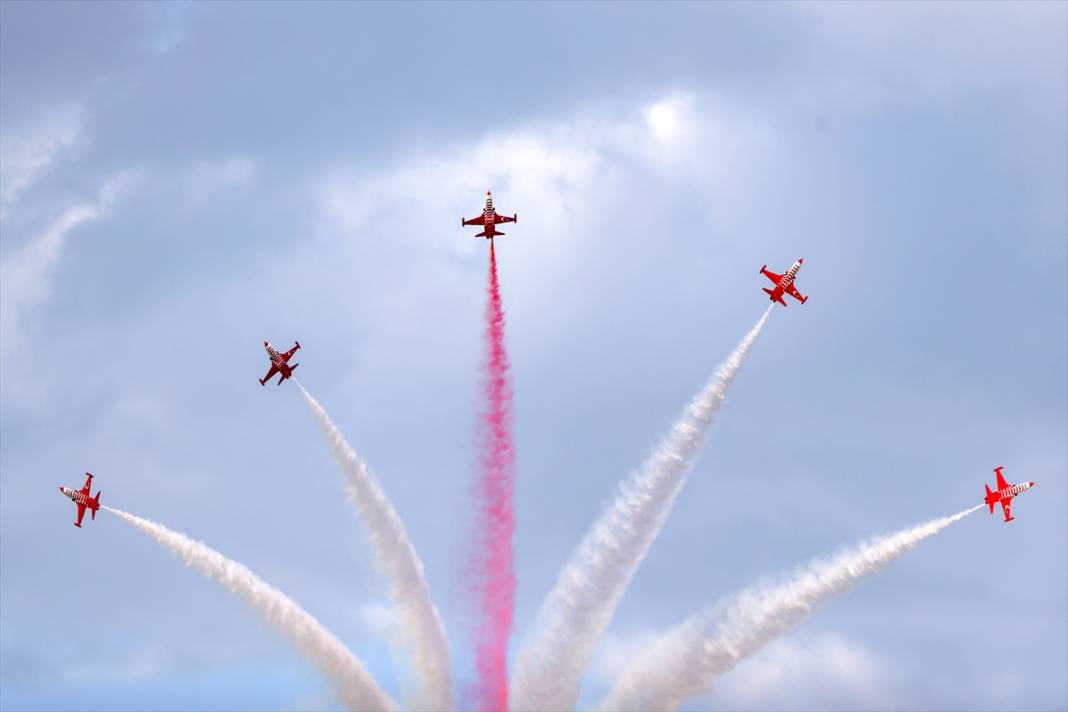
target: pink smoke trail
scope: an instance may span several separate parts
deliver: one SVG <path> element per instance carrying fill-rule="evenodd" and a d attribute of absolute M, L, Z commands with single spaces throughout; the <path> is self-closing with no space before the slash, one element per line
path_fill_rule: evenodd
<path fill-rule="evenodd" d="M 515 455 L 512 431 L 512 396 L 508 357 L 504 341 L 505 319 L 501 299 L 493 241 L 490 244 L 485 337 L 488 348 L 484 386 L 486 401 L 480 424 L 481 475 L 476 489 L 481 517 L 475 560 L 476 594 L 481 605 L 476 634 L 476 661 L 479 678 L 476 691 L 476 705 L 478 710 L 506 710 L 508 701 L 507 646 L 512 626 L 515 584 L 512 538 L 515 525 L 513 503 L 515 472 Z"/>

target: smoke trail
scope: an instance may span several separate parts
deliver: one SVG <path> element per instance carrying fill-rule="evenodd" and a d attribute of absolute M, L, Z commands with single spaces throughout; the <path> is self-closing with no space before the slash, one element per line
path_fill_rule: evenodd
<path fill-rule="evenodd" d="M 695 615 L 661 637 L 622 674 L 613 691 L 599 706 L 606 710 L 675 710 L 688 698 L 707 691 L 716 678 L 805 620 L 816 610 L 915 547 L 923 541 L 983 506 L 979 505 L 952 516 L 933 520 L 891 535 L 874 538 L 852 549 L 844 550 L 827 560 L 813 562 L 779 585 L 755 587 L 738 594 L 723 608 Z"/>
<path fill-rule="evenodd" d="M 513 680 L 511 706 L 512 710 L 572 710 L 578 695 L 581 675 L 589 661 L 628 584 L 660 530 L 704 442 L 707 431 L 741 365 L 771 313 L 771 305 L 691 403 L 652 457 L 622 485 L 613 503 L 588 532 L 543 605 L 534 637 L 520 652 Z"/>
<path fill-rule="evenodd" d="M 331 682 L 340 700 L 351 710 L 393 710 L 396 704 L 380 688 L 359 660 L 312 616 L 282 592 L 265 582 L 243 565 L 227 558 L 204 544 L 156 523 L 116 509 L 102 507 L 146 533 L 207 577 L 217 581 L 239 596 L 255 609 Z"/>
<path fill-rule="evenodd" d="M 412 708 L 441 712 L 452 708 L 452 689 L 448 643 L 443 623 L 433 602 L 423 565 L 410 542 L 399 516 L 375 476 L 349 445 L 323 408 L 297 380 L 298 386 L 322 429 L 337 463 L 346 481 L 350 499 L 366 526 L 378 569 L 390 582 L 390 594 L 399 614 L 398 632 L 403 636 L 403 643 L 412 649 L 421 690 L 405 702 Z"/>
<path fill-rule="evenodd" d="M 507 646 L 512 626 L 515 584 L 512 538 L 514 527 L 513 495 L 515 471 L 515 455 L 512 434 L 512 395 L 505 341 L 505 317 L 502 307 L 494 245 L 490 244 L 485 333 L 487 357 L 484 387 L 486 402 L 480 425 L 481 450 L 481 471 L 477 492 L 480 516 L 480 538 L 473 556 L 476 592 L 481 605 L 480 618 L 476 633 L 476 662 L 479 678 L 475 705 L 482 710 L 506 710 L 508 701 Z"/>

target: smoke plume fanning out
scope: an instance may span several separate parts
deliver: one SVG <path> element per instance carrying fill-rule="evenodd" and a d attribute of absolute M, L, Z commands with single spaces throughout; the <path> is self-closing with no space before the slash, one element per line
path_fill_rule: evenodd
<path fill-rule="evenodd" d="M 627 586 L 661 528 L 683 486 L 728 389 L 775 305 L 771 305 L 687 408 L 651 458 L 622 485 L 614 501 L 590 529 L 543 605 L 533 637 L 519 653 L 510 700 L 512 710 L 571 710 L 577 701 L 581 677 Z"/>
<path fill-rule="evenodd" d="M 755 587 L 744 591 L 729 601 L 725 607 L 693 616 L 663 635 L 624 671 L 611 693 L 599 706 L 604 710 L 675 710 L 690 697 L 707 691 L 716 678 L 805 620 L 814 612 L 838 596 L 850 590 L 865 577 L 877 572 L 925 540 L 983 506 L 979 505 L 952 516 L 936 519 L 890 535 L 874 538 L 854 548 L 843 550 L 829 559 L 815 561 L 779 585 Z"/>
<path fill-rule="evenodd" d="M 366 526 L 377 569 L 390 582 L 390 595 L 398 615 L 397 631 L 404 646 L 412 651 L 420 690 L 406 696 L 406 704 L 413 709 L 441 712 L 452 708 L 452 687 L 448 643 L 443 623 L 433 602 L 423 565 L 409 539 L 399 516 L 373 473 L 351 448 L 323 408 L 298 381 L 297 384 L 329 443 L 331 451 L 344 477 L 350 499 Z"/>
<path fill-rule="evenodd" d="M 312 616 L 282 592 L 265 582 L 245 566 L 229 559 L 207 546 L 159 524 L 116 509 L 102 507 L 150 536 L 182 559 L 186 564 L 235 593 L 253 608 L 330 681 L 342 703 L 351 710 L 367 710 L 384 711 L 396 709 L 394 701 L 383 692 L 359 660 Z"/>

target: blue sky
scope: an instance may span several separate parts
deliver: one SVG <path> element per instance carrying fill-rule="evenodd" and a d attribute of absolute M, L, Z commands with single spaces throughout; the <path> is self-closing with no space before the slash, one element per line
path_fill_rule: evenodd
<path fill-rule="evenodd" d="M 384 594 L 328 451 L 295 388 L 260 388 L 264 341 L 302 343 L 300 376 L 383 480 L 425 564 L 462 672 L 467 666 L 461 621 L 469 610 L 462 561 L 474 466 L 486 246 L 458 226 L 492 187 L 499 208 L 522 218 L 497 245 L 517 399 L 517 646 L 556 574 L 603 505 L 765 307 L 760 265 L 779 270 L 805 256 L 798 283 L 810 302 L 775 312 L 733 387 L 681 500 L 629 590 L 583 687 L 582 704 L 595 703 L 634 646 L 688 614 L 758 580 L 860 539 L 975 505 L 999 464 L 1012 481 L 1035 480 L 1008 526 L 982 511 L 947 530 L 734 672 L 690 708 L 1065 709 L 1068 705 L 1068 435 L 1068 6 L 1062 3 L 738 4 L 7 4 L 0 5 L 0 700 L 2 709 L 315 709 L 338 706 L 325 683 L 248 609 L 121 522 L 105 516 L 80 531 L 55 487 L 96 472 L 105 503 L 163 522 L 241 561 L 304 604 L 396 691 L 398 672 L 382 633 Z"/>

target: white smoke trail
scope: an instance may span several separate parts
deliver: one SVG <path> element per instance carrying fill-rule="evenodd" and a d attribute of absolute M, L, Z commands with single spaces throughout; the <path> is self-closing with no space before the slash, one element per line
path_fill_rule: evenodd
<path fill-rule="evenodd" d="M 163 546 L 176 554 L 187 564 L 237 594 L 255 609 L 331 682 L 341 702 L 350 710 L 394 710 L 396 703 L 384 693 L 360 661 L 334 636 L 298 604 L 283 593 L 261 579 L 244 565 L 229 559 L 204 544 L 156 523 L 117 509 L 102 507 L 146 533 Z"/>
<path fill-rule="evenodd" d="M 687 408 L 653 456 L 622 485 L 614 501 L 589 530 L 542 606 L 533 638 L 520 651 L 511 684 L 510 705 L 511 710 L 562 710 L 574 708 L 582 675 L 627 586 L 662 527 L 704 441 L 708 429 L 742 363 L 771 313 L 772 304 Z"/>
<path fill-rule="evenodd" d="M 403 638 L 402 643 L 413 650 L 416 671 L 421 690 L 405 701 L 410 708 L 440 712 L 452 709 L 452 686 L 448 643 L 443 623 L 433 602 L 423 565 L 410 542 L 400 518 L 376 477 L 349 445 L 323 408 L 298 381 L 300 390 L 322 429 L 337 463 L 345 478 L 351 501 L 366 525 L 377 568 L 390 582 L 390 594 L 398 613 L 398 632 Z"/>
<path fill-rule="evenodd" d="M 933 520 L 893 534 L 874 538 L 854 548 L 843 550 L 829 559 L 813 562 L 779 585 L 754 587 L 739 594 L 722 607 L 693 616 L 663 635 L 626 669 L 609 695 L 598 707 L 603 710 L 675 710 L 690 697 L 707 691 L 716 678 L 805 620 L 815 611 L 839 595 L 848 591 L 866 576 L 877 572 L 928 538 L 984 506 L 980 505 L 952 516 Z"/>

